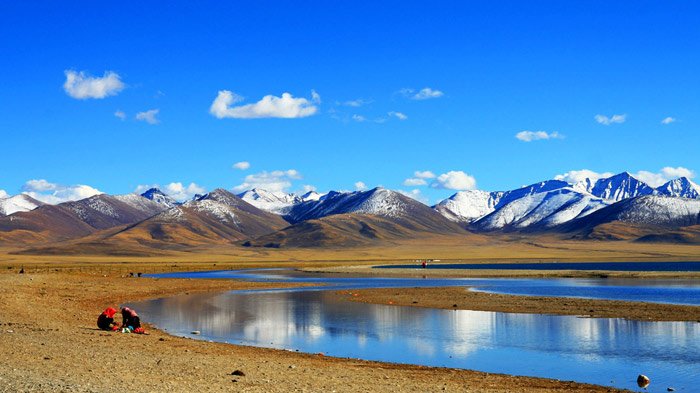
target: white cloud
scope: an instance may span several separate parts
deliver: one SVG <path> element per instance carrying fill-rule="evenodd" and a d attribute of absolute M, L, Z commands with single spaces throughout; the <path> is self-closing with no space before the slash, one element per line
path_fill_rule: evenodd
<path fill-rule="evenodd" d="M 40 201 L 51 204 L 55 204 L 70 201 L 74 201 L 84 199 L 95 195 L 102 194 L 102 192 L 90 186 L 84 185 L 75 185 L 67 186 L 49 182 L 43 179 L 37 180 L 28 180 L 22 188 L 24 193 Z"/>
<path fill-rule="evenodd" d="M 462 171 L 450 171 L 440 175 L 436 179 L 431 185 L 431 187 L 440 189 L 461 190 L 468 190 L 476 188 L 476 181 L 474 177 L 469 175 Z"/>
<path fill-rule="evenodd" d="M 250 168 L 250 163 L 247 161 L 243 161 L 233 164 L 233 168 L 241 170 L 246 170 Z"/>
<path fill-rule="evenodd" d="M 408 119 L 408 116 L 401 112 L 394 111 L 390 111 L 389 113 L 388 111 L 388 116 L 392 117 L 396 117 L 398 119 L 403 121 L 404 120 Z"/>
<path fill-rule="evenodd" d="M 426 197 L 422 194 L 420 189 L 415 189 L 408 191 L 402 190 L 398 190 L 396 191 L 406 196 L 425 204 L 428 204 L 428 198 Z"/>
<path fill-rule="evenodd" d="M 529 142 L 537 140 L 560 139 L 563 137 L 557 132 L 548 133 L 544 131 L 521 131 L 516 134 L 515 137 L 520 140 L 525 142 Z"/>
<path fill-rule="evenodd" d="M 642 170 L 632 174 L 636 178 L 644 182 L 653 187 L 658 187 L 671 180 L 681 177 L 686 177 L 690 179 L 695 178 L 695 172 L 689 169 L 682 167 L 664 167 L 657 173 Z"/>
<path fill-rule="evenodd" d="M 356 114 L 353 114 L 351 118 L 353 120 L 357 122 L 364 122 L 367 120 L 364 116 Z"/>
<path fill-rule="evenodd" d="M 598 114 L 593 118 L 599 123 L 605 125 L 617 124 L 624 123 L 626 120 L 626 114 L 617 114 L 613 115 L 610 117 L 604 115 Z"/>
<path fill-rule="evenodd" d="M 663 184 L 668 181 L 662 174 L 645 171 L 639 171 L 632 174 L 632 176 L 653 187 L 657 187 Z"/>
<path fill-rule="evenodd" d="M 425 171 L 415 171 L 414 174 L 415 177 L 423 179 L 431 179 L 436 177 L 436 175 L 432 172 L 427 170 Z"/>
<path fill-rule="evenodd" d="M 606 172 L 600 173 L 590 170 L 586 169 L 576 170 L 570 171 L 564 174 L 556 175 L 553 179 L 564 181 L 573 184 L 583 181 L 586 179 L 590 179 L 593 181 L 603 178 L 611 177 L 614 174 L 610 172 Z"/>
<path fill-rule="evenodd" d="M 303 193 L 307 193 L 312 191 L 316 191 L 317 188 L 315 186 L 311 185 L 303 185 L 302 188 Z"/>
<path fill-rule="evenodd" d="M 191 199 L 197 194 L 203 194 L 207 191 L 202 187 L 193 182 L 186 186 L 185 186 L 180 182 L 173 182 L 165 186 L 164 193 L 179 201 L 183 201 Z"/>
<path fill-rule="evenodd" d="M 355 107 L 360 107 L 369 104 L 373 102 L 373 100 L 359 98 L 354 100 L 345 101 L 342 105 L 346 106 Z"/>
<path fill-rule="evenodd" d="M 270 172 L 264 171 L 259 173 L 247 175 L 245 178 L 243 183 L 233 188 L 234 192 L 242 192 L 254 188 L 258 188 L 273 192 L 280 191 L 285 191 L 291 187 L 293 180 L 297 180 L 302 178 L 301 174 L 296 170 L 290 169 L 285 171 L 279 170 Z"/>
<path fill-rule="evenodd" d="M 159 113 L 159 109 L 153 109 L 146 111 L 142 112 L 138 112 L 135 116 L 136 120 L 143 121 L 147 122 L 149 124 L 154 125 L 159 123 L 160 122 L 157 116 Z"/>
<path fill-rule="evenodd" d="M 630 174 L 635 178 L 653 187 L 657 187 L 671 180 L 681 177 L 685 177 L 692 179 L 696 175 L 694 171 L 683 167 L 667 167 L 662 168 L 659 172 L 653 172 L 642 170 Z M 605 172 L 601 173 L 586 169 L 568 171 L 567 173 L 555 176 L 555 180 L 561 180 L 573 184 L 580 182 L 588 178 L 594 181 L 614 176 L 612 172 Z"/>
<path fill-rule="evenodd" d="M 127 117 L 126 113 L 120 110 L 118 110 L 114 112 L 114 116 L 118 118 L 123 121 L 127 118 Z"/>
<path fill-rule="evenodd" d="M 44 179 L 34 179 L 26 182 L 23 188 L 26 191 L 35 191 L 40 192 L 51 191 L 55 190 L 60 186 L 57 184 L 48 182 Z"/>
<path fill-rule="evenodd" d="M 358 181 L 354 183 L 355 190 L 362 191 L 367 189 L 367 187 L 365 183 L 361 181 Z"/>
<path fill-rule="evenodd" d="M 664 118 L 661 122 L 661 124 L 667 125 L 673 123 L 677 121 L 677 119 L 669 116 L 669 117 Z"/>
<path fill-rule="evenodd" d="M 94 77 L 89 75 L 83 71 L 79 72 L 69 70 L 65 70 L 66 80 L 63 86 L 66 93 L 71 97 L 77 99 L 102 99 L 108 96 L 112 96 L 117 94 L 126 87 L 121 80 L 119 75 L 113 72 L 105 72 L 103 77 Z"/>
<path fill-rule="evenodd" d="M 321 97 L 319 93 L 318 93 L 314 90 L 312 90 L 311 93 L 311 101 L 316 104 L 321 104 Z"/>
<path fill-rule="evenodd" d="M 690 179 L 695 178 L 695 171 L 682 167 L 675 167 L 677 168 L 669 167 L 665 167 L 660 171 L 665 177 L 669 179 L 673 179 L 681 177 L 686 177 Z"/>
<path fill-rule="evenodd" d="M 248 119 L 259 118 L 300 118 L 313 115 L 317 112 L 318 108 L 314 103 L 314 99 L 320 99 L 320 96 L 312 94 L 312 99 L 300 98 L 295 98 L 289 93 L 283 93 L 281 97 L 270 95 L 265 96 L 259 101 L 255 103 L 232 107 L 231 105 L 243 101 L 244 98 L 228 90 L 223 90 L 218 92 L 217 96 L 210 107 L 210 113 L 214 116 L 220 119 L 227 118 Z"/>
<path fill-rule="evenodd" d="M 408 98 L 415 100 L 424 100 L 442 97 L 444 94 L 442 91 L 430 88 L 429 86 L 424 88 L 417 91 L 411 88 L 405 88 L 400 90 L 399 93 L 403 95 Z"/>
<path fill-rule="evenodd" d="M 422 186 L 427 185 L 427 181 L 421 178 L 408 178 L 404 180 L 403 185 L 408 186 Z"/>
<path fill-rule="evenodd" d="M 1 198 L 5 198 L 9 197 L 9 195 L 5 190 L 0 189 L 0 200 Z"/>

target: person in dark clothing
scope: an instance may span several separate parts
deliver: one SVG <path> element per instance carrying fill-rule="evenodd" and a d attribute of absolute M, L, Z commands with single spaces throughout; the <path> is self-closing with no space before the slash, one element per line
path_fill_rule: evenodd
<path fill-rule="evenodd" d="M 114 320 L 114 315 L 116 314 L 117 310 L 113 308 L 109 307 L 103 311 L 100 315 L 97 320 L 97 325 L 99 329 L 104 330 L 110 331 L 114 331 L 118 329 L 118 324 Z"/>
<path fill-rule="evenodd" d="M 133 310 L 127 307 L 123 307 L 121 310 L 122 318 L 122 325 L 125 327 L 130 327 L 132 331 L 141 327 L 140 319 L 137 313 Z"/>

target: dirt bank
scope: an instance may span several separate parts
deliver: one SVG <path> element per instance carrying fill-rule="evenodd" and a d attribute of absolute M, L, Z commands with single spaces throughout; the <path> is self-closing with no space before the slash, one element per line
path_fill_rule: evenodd
<path fill-rule="evenodd" d="M 700 307 L 636 302 L 571 298 L 560 298 L 529 296 L 516 296 L 484 293 L 471 291 L 464 287 L 442 287 L 440 288 L 406 288 L 372 289 L 353 291 L 338 291 L 337 294 L 349 300 L 358 302 L 447 309 L 453 309 L 515 313 L 531 313 L 564 315 L 656 321 L 693 321 L 700 322 Z"/>

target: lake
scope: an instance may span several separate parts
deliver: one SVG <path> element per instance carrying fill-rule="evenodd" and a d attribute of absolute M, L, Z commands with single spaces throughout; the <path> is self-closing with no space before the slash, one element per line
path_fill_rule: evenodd
<path fill-rule="evenodd" d="M 339 278 L 297 274 L 282 270 L 248 271 L 163 274 L 159 277 L 245 278 L 256 281 L 314 282 L 327 288 L 251 291 L 185 295 L 132 304 L 146 320 L 174 335 L 239 344 L 283 349 L 334 356 L 465 369 L 570 380 L 634 389 L 637 374 L 644 373 L 653 379 L 649 391 L 660 392 L 672 385 L 678 391 L 693 391 L 700 376 L 700 322 L 647 322 L 616 319 L 415 308 L 347 302 L 327 291 L 354 288 L 474 285 L 484 290 L 503 291 L 508 288 L 550 296 L 578 289 L 599 288 L 590 293 L 600 298 L 610 293 L 629 298 L 636 290 L 653 299 L 662 296 L 661 300 L 670 303 L 700 304 L 700 282 L 690 280 L 666 280 L 660 281 L 618 280 L 613 284 L 603 279 L 493 279 L 481 280 L 439 279 Z M 195 329 L 201 331 L 201 335 L 189 335 Z"/>

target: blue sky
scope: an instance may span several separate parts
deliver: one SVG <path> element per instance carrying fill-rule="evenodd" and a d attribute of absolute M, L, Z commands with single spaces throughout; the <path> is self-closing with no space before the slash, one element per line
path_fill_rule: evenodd
<path fill-rule="evenodd" d="M 431 203 L 467 187 L 488 190 L 508 189 L 584 169 L 598 174 L 628 170 L 654 182 L 699 170 L 700 38 L 700 5 L 691 1 L 390 2 L 178 2 L 103 3 L 0 2 L 0 139 L 3 145 L 3 167 L 0 188 L 10 194 L 26 191 L 71 194 L 74 185 L 86 185 L 107 193 L 128 193 L 140 186 L 157 184 L 182 194 L 219 187 L 238 190 L 248 185 L 265 185 L 294 192 L 305 188 L 353 190 L 358 182 L 413 192 Z M 217 100 L 222 90 L 230 92 L 230 104 Z M 247 170 L 232 167 L 236 162 L 249 162 Z M 68 73 L 76 76 L 78 81 L 66 87 Z M 216 99 L 219 110 L 210 110 Z"/>

